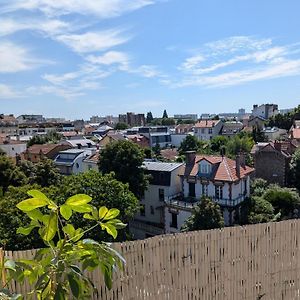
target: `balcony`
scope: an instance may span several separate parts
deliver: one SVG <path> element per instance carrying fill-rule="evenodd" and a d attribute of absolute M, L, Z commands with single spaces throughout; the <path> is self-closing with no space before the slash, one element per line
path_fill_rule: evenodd
<path fill-rule="evenodd" d="M 170 206 L 186 209 L 192 209 L 201 201 L 199 198 L 185 197 L 184 197 L 182 193 L 178 193 L 180 194 L 172 195 L 174 196 L 165 197 L 165 203 Z M 239 196 L 234 199 L 230 199 L 226 198 L 218 199 L 214 196 L 210 198 L 217 203 L 222 207 L 234 207 L 238 205 L 244 201 L 246 197 L 242 194 L 239 195 Z"/>

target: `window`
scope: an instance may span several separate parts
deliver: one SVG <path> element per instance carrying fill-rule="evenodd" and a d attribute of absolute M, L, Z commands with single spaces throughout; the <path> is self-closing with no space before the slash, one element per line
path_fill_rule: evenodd
<path fill-rule="evenodd" d="M 145 206 L 146 205 L 142 204 L 140 206 L 140 214 L 141 216 L 145 216 L 146 215 L 145 212 Z"/>
<path fill-rule="evenodd" d="M 200 172 L 206 174 L 210 173 L 211 171 L 211 165 L 204 163 L 203 162 L 200 166 Z"/>
<path fill-rule="evenodd" d="M 215 186 L 215 195 L 216 199 L 222 199 L 223 197 L 223 187 L 221 186 Z"/>
<path fill-rule="evenodd" d="M 154 214 L 154 207 L 152 206 L 150 206 L 150 211 L 153 216 Z"/>
<path fill-rule="evenodd" d="M 204 184 L 202 184 L 202 195 L 207 196 L 208 196 L 208 185 Z"/>
<path fill-rule="evenodd" d="M 209 130 L 209 134 L 212 134 L 212 128 L 209 128 L 208 132 Z"/>
<path fill-rule="evenodd" d="M 175 213 L 171 213 L 171 222 L 170 227 L 177 228 L 178 228 L 177 218 L 177 214 Z"/>
<path fill-rule="evenodd" d="M 203 134 L 205 133 L 205 129 L 203 127 L 201 130 L 202 135 Z"/>
<path fill-rule="evenodd" d="M 189 183 L 189 197 L 195 197 L 195 183 Z"/>
<path fill-rule="evenodd" d="M 159 192 L 159 199 L 160 201 L 164 201 L 165 196 L 164 195 L 164 189 L 161 189 L 160 187 Z"/>

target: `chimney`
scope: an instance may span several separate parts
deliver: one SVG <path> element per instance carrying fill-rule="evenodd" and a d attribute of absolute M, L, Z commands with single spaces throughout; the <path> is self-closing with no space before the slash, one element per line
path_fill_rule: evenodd
<path fill-rule="evenodd" d="M 237 154 L 236 159 L 236 174 L 239 179 L 240 177 L 240 165 L 241 167 L 240 158 L 240 154 Z"/>
<path fill-rule="evenodd" d="M 186 151 L 185 153 L 186 159 L 186 163 L 187 165 L 194 164 L 196 156 L 196 151 Z"/>
<path fill-rule="evenodd" d="M 274 147 L 277 151 L 281 151 L 281 142 L 277 140 L 276 139 L 274 143 Z"/>
<path fill-rule="evenodd" d="M 240 166 L 243 168 L 245 168 L 246 164 L 245 163 L 245 154 L 244 153 L 240 153 Z"/>

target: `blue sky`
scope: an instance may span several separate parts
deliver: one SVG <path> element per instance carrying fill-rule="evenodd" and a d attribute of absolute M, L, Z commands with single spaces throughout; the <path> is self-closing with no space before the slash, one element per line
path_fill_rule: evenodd
<path fill-rule="evenodd" d="M 299 0 L 204 0 L 33 0 L 0 0 L 0 113 L 39 113 L 49 116 L 87 119 L 93 115 L 117 114 L 128 111 L 143 112 L 151 111 L 159 117 L 166 108 L 169 115 L 180 113 L 233 112 L 242 107 L 250 111 L 253 104 L 269 102 L 279 103 L 279 108 L 289 108 L 300 104 L 300 35 Z"/>

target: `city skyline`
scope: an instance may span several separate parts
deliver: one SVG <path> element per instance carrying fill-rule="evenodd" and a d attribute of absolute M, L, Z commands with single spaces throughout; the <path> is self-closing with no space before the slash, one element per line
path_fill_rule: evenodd
<path fill-rule="evenodd" d="M 33 0 L 29 1 L 3 0 L 0 9 L 0 113 L 29 114 L 42 114 L 48 117 L 65 117 L 69 119 L 88 118 L 93 115 L 116 115 L 128 111 L 143 112 L 152 111 L 153 115 L 160 116 L 165 108 L 169 114 L 237 112 L 242 106 L 250 113 L 253 104 L 276 103 L 282 109 L 296 107 L 299 102 L 300 82 L 300 39 L 297 32 L 300 22 L 297 13 L 300 8 L 300 3 L 294 0 L 277 3 L 270 1 L 246 1 L 237 4 L 234 0 L 226 1 L 214 0 L 203 3 L 193 0 L 186 2 L 178 0 L 156 0 L 74 1 Z"/>

